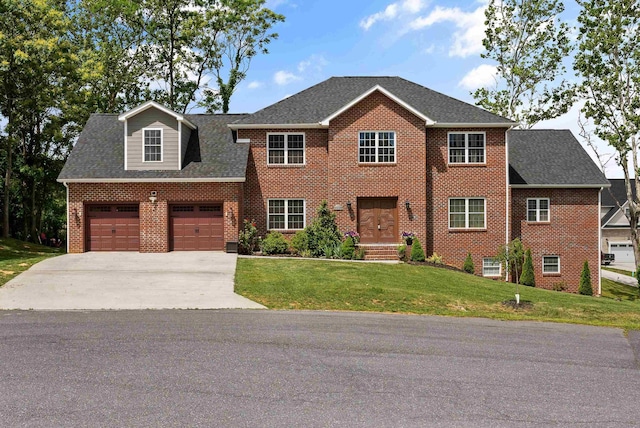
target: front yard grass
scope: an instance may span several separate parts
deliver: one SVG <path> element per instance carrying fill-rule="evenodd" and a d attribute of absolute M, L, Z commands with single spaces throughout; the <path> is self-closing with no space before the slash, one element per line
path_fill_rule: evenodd
<path fill-rule="evenodd" d="M 620 274 L 629 276 L 633 276 L 632 272 L 630 271 L 615 268 L 606 266 L 602 266 L 602 269 L 605 270 Z"/>
<path fill-rule="evenodd" d="M 0 287 L 5 284 L 20 273 L 28 269 L 33 265 L 47 258 L 64 253 L 64 249 L 54 248 L 11 239 L 0 238 Z"/>
<path fill-rule="evenodd" d="M 514 298 L 515 285 L 445 269 L 404 264 L 350 263 L 308 260 L 239 258 L 236 272 L 236 292 L 273 309 L 342 310 L 477 317 L 512 320 L 528 320 L 562 322 L 617 327 L 625 329 L 640 329 L 640 300 L 634 300 L 638 289 L 603 280 L 607 297 L 591 297 L 519 286 L 521 301 L 532 303 L 529 309 L 514 309 L 501 303 Z"/>

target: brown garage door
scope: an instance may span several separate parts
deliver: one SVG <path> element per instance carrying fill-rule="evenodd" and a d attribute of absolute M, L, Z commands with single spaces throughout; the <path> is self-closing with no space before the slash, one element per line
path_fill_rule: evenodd
<path fill-rule="evenodd" d="M 182 251 L 191 251 L 222 250 L 224 247 L 224 228 L 222 204 L 205 204 L 201 205 L 182 204 L 170 206 L 171 238 L 171 250 Z"/>
<path fill-rule="evenodd" d="M 87 243 L 86 247 L 88 251 L 139 251 L 140 234 L 139 229 L 139 209 L 138 205 L 130 204 L 121 204 L 117 205 L 91 205 L 87 206 L 88 217 L 87 226 Z"/>

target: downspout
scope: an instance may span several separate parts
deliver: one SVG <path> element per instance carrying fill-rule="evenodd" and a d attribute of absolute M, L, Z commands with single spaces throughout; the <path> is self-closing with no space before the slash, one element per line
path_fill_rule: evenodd
<path fill-rule="evenodd" d="M 69 217 L 70 213 L 69 210 L 69 187 L 67 182 L 63 182 L 64 187 L 65 185 L 66 191 L 66 243 L 66 249 L 67 255 L 69 252 L 69 232 L 70 234 L 69 225 Z"/>
<path fill-rule="evenodd" d="M 510 209 L 509 211 L 510 200 L 510 196 L 509 191 L 510 187 L 509 178 L 509 150 L 508 141 L 509 131 L 514 128 L 512 125 L 505 133 L 505 169 L 506 183 L 505 188 L 506 194 L 505 201 L 506 199 L 505 208 L 505 244 L 508 245 L 510 241 L 509 233 Z"/>
<path fill-rule="evenodd" d="M 598 296 L 601 296 L 601 291 L 602 269 L 600 268 L 602 237 L 602 231 L 600 213 L 601 215 L 601 196 L 603 188 L 601 187 L 598 194 L 598 217 L 597 215 L 598 223 L 598 239 L 597 258 L 598 262 L 597 266 L 598 272 Z"/>

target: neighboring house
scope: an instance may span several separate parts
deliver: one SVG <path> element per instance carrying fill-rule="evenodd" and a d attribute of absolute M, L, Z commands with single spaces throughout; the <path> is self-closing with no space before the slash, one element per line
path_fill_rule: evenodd
<path fill-rule="evenodd" d="M 601 218 L 602 235 L 601 248 L 602 252 L 615 254 L 615 262 L 635 263 L 633 248 L 631 242 L 629 219 L 625 216 L 628 214 L 626 191 L 624 179 L 608 179 L 611 184 L 611 188 L 602 192 Z M 635 195 L 634 181 L 631 181 L 634 197 Z"/>
<path fill-rule="evenodd" d="M 449 264 L 461 267 L 467 253 L 471 252 L 478 273 L 492 278 L 505 275 L 493 258 L 500 246 L 519 236 L 532 249 L 537 285 L 549 289 L 556 283 L 565 282 L 569 291 L 577 291 L 581 268 L 586 259 L 592 267 L 593 284 L 599 284 L 599 192 L 610 184 L 568 130 L 508 131 L 516 123 L 398 77 L 338 77 L 327 80 L 250 115 L 180 115 L 151 102 L 119 115 L 92 114 L 58 179 L 68 186 L 69 251 L 124 250 L 151 252 L 225 248 L 226 243 L 235 241 L 244 218 L 255 219 L 261 236 L 274 229 L 290 235 L 310 224 L 321 201 L 327 200 L 342 231 L 356 230 L 367 250 L 387 249 L 394 252 L 404 230 L 416 233 L 428 255 L 437 252 Z"/>

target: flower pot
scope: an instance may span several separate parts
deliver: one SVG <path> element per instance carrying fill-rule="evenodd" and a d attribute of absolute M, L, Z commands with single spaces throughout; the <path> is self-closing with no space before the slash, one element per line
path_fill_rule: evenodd
<path fill-rule="evenodd" d="M 407 247 L 410 247 L 412 245 L 413 241 L 413 239 L 411 238 L 406 238 L 406 243 Z"/>

